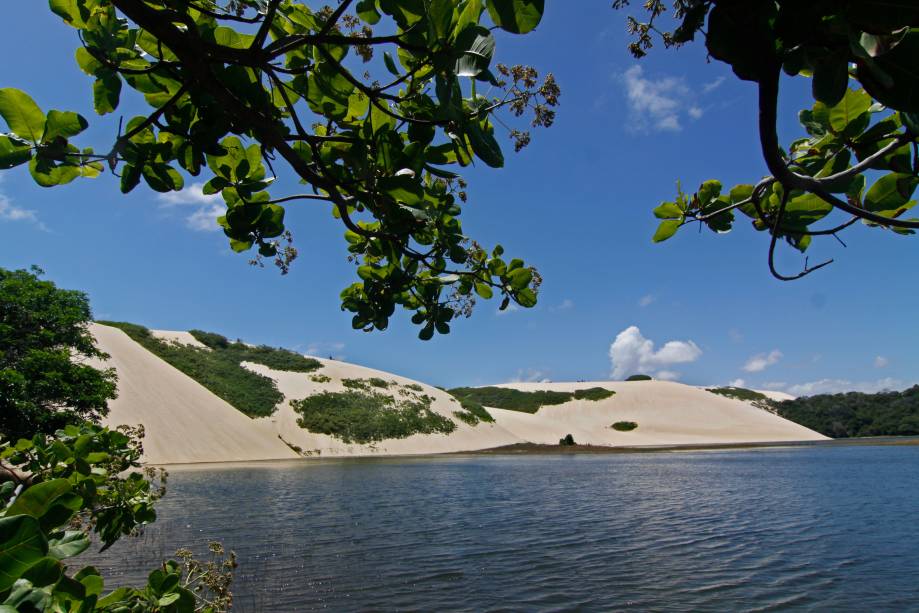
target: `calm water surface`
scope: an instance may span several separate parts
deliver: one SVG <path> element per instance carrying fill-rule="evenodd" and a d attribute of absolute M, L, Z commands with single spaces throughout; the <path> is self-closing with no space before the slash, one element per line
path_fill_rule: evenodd
<path fill-rule="evenodd" d="M 160 519 L 138 539 L 125 539 L 103 555 L 84 556 L 84 562 L 97 564 L 114 583 L 141 583 L 155 563 L 186 544 L 200 553 L 215 538 L 239 554 L 235 588 L 237 611 L 420 611 L 801 610 L 919 610 L 919 447 L 869 446 L 613 455 L 477 456 L 303 462 L 211 470 L 173 470 L 168 494 L 159 505 Z"/>

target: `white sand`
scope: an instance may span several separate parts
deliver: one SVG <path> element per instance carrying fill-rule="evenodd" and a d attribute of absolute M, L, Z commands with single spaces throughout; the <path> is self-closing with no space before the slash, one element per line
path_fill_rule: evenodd
<path fill-rule="evenodd" d="M 527 391 L 538 390 L 570 391 L 598 386 L 617 391 L 613 397 L 599 401 L 573 401 L 560 405 L 544 407 L 532 414 L 490 408 L 496 422 L 471 426 L 453 417 L 462 407 L 446 392 L 393 374 L 335 360 L 318 359 L 324 367 L 311 373 L 278 372 L 257 364 L 244 363 L 245 367 L 273 379 L 286 398 L 270 418 L 250 419 L 188 377 L 141 347 L 120 330 L 94 324 L 91 329 L 101 348 L 113 357 L 106 365 L 115 367 L 119 376 L 119 398 L 112 402 L 107 424 L 143 423 L 146 428 L 145 460 L 157 464 L 246 461 L 299 458 L 284 442 L 301 448 L 305 455 L 319 457 L 426 454 L 477 450 L 525 442 L 555 444 L 569 432 L 579 444 L 627 446 L 799 441 L 825 439 L 819 434 L 749 404 L 678 383 L 655 381 L 625 382 L 519 383 L 503 385 Z M 418 384 L 433 400 L 430 409 L 455 421 L 457 428 L 450 434 L 417 435 L 370 444 L 349 444 L 330 436 L 312 433 L 297 425 L 297 415 L 288 403 L 322 391 L 342 391 L 342 378 L 363 378 L 378 377 L 395 383 L 388 389 L 371 389 L 398 397 L 399 386 Z M 159 338 L 200 346 L 187 332 L 151 331 Z M 621 433 L 610 427 L 615 421 L 636 421 L 638 429 Z M 324 383 L 311 380 L 317 373 L 332 379 Z"/>
<path fill-rule="evenodd" d="M 177 344 L 189 345 L 200 348 L 208 349 L 208 347 L 196 339 L 193 335 L 186 331 L 151 330 L 150 331 L 152 336 L 158 339 Z"/>
<path fill-rule="evenodd" d="M 750 404 L 711 393 L 698 388 L 678 383 L 661 381 L 637 381 L 633 382 L 520 383 L 501 385 L 525 391 L 545 390 L 571 391 L 593 387 L 602 387 L 617 392 L 613 397 L 599 401 L 575 400 L 559 405 L 542 407 L 534 414 L 495 409 L 490 409 L 498 424 L 528 442 L 554 444 L 570 432 L 577 443 L 597 445 L 629 446 L 803 441 L 826 439 L 822 435 Z M 634 430 L 623 433 L 609 427 L 617 421 L 634 421 L 639 426 Z"/>
<path fill-rule="evenodd" d="M 141 347 L 119 329 L 93 324 L 90 329 L 101 349 L 112 356 L 103 366 L 115 368 L 118 375 L 118 398 L 110 403 L 110 413 L 104 423 L 112 426 L 123 424 L 136 425 L 141 423 L 145 426 L 144 455 L 147 462 L 156 464 L 202 462 L 218 462 L 294 458 L 298 455 L 280 441 L 273 432 L 246 416 L 187 376 Z"/>

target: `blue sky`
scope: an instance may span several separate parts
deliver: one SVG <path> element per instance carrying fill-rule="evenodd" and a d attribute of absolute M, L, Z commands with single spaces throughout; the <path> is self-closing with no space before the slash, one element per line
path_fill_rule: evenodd
<path fill-rule="evenodd" d="M 290 205 L 287 218 L 301 256 L 288 276 L 247 265 L 248 256 L 230 253 L 221 232 L 210 231 L 213 205 L 188 192 L 170 202 L 143 187 L 123 197 L 110 175 L 49 190 L 37 187 L 22 168 L 0 174 L 0 266 L 14 268 L 37 264 L 60 286 L 88 291 L 97 317 L 124 320 L 167 329 L 204 328 L 247 340 L 330 355 L 442 385 L 477 385 L 517 379 L 603 379 L 637 370 L 696 384 L 725 384 L 742 379 L 746 386 L 786 389 L 796 393 L 905 386 L 916 381 L 918 333 L 913 318 L 919 296 L 913 286 L 916 239 L 858 226 L 844 236 L 847 249 L 831 239 L 814 241 L 811 262 L 833 257 L 836 263 L 798 282 L 784 283 L 771 278 L 766 267 L 767 239 L 744 224 L 726 236 L 686 229 L 661 246 L 650 242 L 656 224 L 650 209 L 674 195 L 677 178 L 690 190 L 713 177 L 727 184 L 756 181 L 766 171 L 757 148 L 754 86 L 735 79 L 724 64 L 707 60 L 700 43 L 676 51 L 657 48 L 645 59 L 635 62 L 626 50 L 625 13 L 611 10 L 608 2 L 579 3 L 577 12 L 558 0 L 549 3 L 542 25 L 530 36 L 499 35 L 497 61 L 528 64 L 554 73 L 563 91 L 556 124 L 535 134 L 531 146 L 516 156 L 508 139 L 506 168 L 468 171 L 470 202 L 463 216 L 466 232 L 484 244 L 503 243 L 508 253 L 536 265 L 545 279 L 538 308 L 497 314 L 497 302 L 480 302 L 472 319 L 459 321 L 451 335 L 423 343 L 405 316 L 395 317 L 389 330 L 367 334 L 350 328 L 350 316 L 339 309 L 338 292 L 355 278 L 339 225 L 321 205 Z M 42 107 L 81 111 L 92 123 L 79 142 L 101 150 L 111 144 L 118 119 L 96 117 L 91 110 L 91 82 L 72 61 L 78 38 L 39 1 L 5 6 L 6 29 L 0 41 L 1 57 L 0 86 L 28 90 Z M 781 131 L 786 142 L 799 134 L 794 116 L 807 102 L 808 81 L 799 79 L 784 83 Z M 778 261 L 784 271 L 799 271 L 803 263 L 800 255 L 784 249 Z M 272 193 L 296 193 L 297 185 L 290 181 Z"/>

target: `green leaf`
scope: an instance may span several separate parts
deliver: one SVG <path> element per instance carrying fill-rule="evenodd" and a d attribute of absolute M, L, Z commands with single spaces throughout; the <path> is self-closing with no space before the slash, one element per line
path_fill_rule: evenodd
<path fill-rule="evenodd" d="M 682 220 L 683 216 L 683 212 L 678 205 L 672 202 L 663 202 L 651 212 L 659 219 L 677 219 Z"/>
<path fill-rule="evenodd" d="M 66 139 L 78 135 L 88 127 L 88 123 L 85 118 L 75 112 L 51 110 L 48 113 L 45 123 L 44 134 L 42 138 L 42 143 L 51 143 L 55 138 L 60 137 Z"/>
<path fill-rule="evenodd" d="M 530 308 L 536 305 L 537 301 L 537 297 L 535 291 L 529 288 L 525 288 L 516 293 L 517 302 L 522 306 L 526 308 Z"/>
<path fill-rule="evenodd" d="M 815 99 L 829 106 L 834 106 L 842 100 L 847 90 L 849 75 L 846 55 L 838 54 L 830 56 L 815 65 L 812 83 L 812 92 Z"/>
<path fill-rule="evenodd" d="M 122 85 L 121 79 L 115 72 L 106 69 L 99 72 L 99 74 L 93 85 L 94 110 L 101 116 L 112 112 L 118 107 Z"/>
<path fill-rule="evenodd" d="M 395 76 L 399 76 L 400 72 L 397 67 L 395 61 L 389 52 L 383 52 L 384 65 L 391 74 Z"/>
<path fill-rule="evenodd" d="M 370 25 L 374 25 L 380 21 L 380 15 L 376 8 L 376 0 L 360 0 L 356 5 L 355 9 L 358 16 Z"/>
<path fill-rule="evenodd" d="M 911 174 L 897 173 L 891 173 L 880 178 L 873 184 L 864 197 L 864 205 L 867 210 L 890 217 L 895 217 L 912 207 L 913 203 L 910 203 L 910 198 L 919 182 L 919 178 Z"/>
<path fill-rule="evenodd" d="M 31 159 L 32 151 L 29 145 L 16 139 L 11 138 L 5 135 L 0 135 L 0 170 L 9 169 L 27 162 Z"/>
<path fill-rule="evenodd" d="M 61 563 L 52 557 L 45 557 L 40 559 L 30 566 L 23 574 L 22 578 L 30 582 L 34 587 L 44 587 L 52 585 L 58 581 L 63 573 L 63 567 Z"/>
<path fill-rule="evenodd" d="M 456 62 L 454 72 L 458 76 L 474 77 L 487 70 L 494 54 L 495 46 L 495 40 L 492 34 L 485 28 L 478 25 L 470 25 L 457 37 L 456 46 L 459 56 Z"/>
<path fill-rule="evenodd" d="M 182 189 L 184 185 L 184 180 L 177 170 L 165 164 L 145 164 L 142 170 L 142 175 L 150 188 L 158 192 L 164 193 L 172 191 L 178 191 Z"/>
<path fill-rule="evenodd" d="M 90 547 L 91 542 L 88 536 L 82 532 L 78 531 L 66 531 L 63 537 L 49 540 L 49 544 L 48 555 L 52 556 L 58 559 L 66 559 L 78 555 Z"/>
<path fill-rule="evenodd" d="M 417 180 L 405 175 L 381 178 L 377 183 L 378 190 L 385 193 L 394 199 L 407 205 L 412 206 L 420 204 L 424 199 L 424 194 L 423 189 Z"/>
<path fill-rule="evenodd" d="M 469 141 L 474 153 L 489 166 L 493 168 L 500 168 L 504 166 L 504 158 L 499 145 L 495 139 L 491 130 L 483 129 L 477 122 L 472 122 L 467 127 L 467 134 Z"/>
<path fill-rule="evenodd" d="M 919 28 L 913 28 L 890 50 L 874 58 L 871 62 L 857 61 L 857 77 L 867 92 L 880 103 L 896 110 L 911 112 L 919 112 L 919 73 L 916 69 L 916 59 L 919 55 Z"/>
<path fill-rule="evenodd" d="M 493 296 L 493 292 L 491 287 L 484 283 L 479 282 L 475 284 L 475 292 L 481 297 L 485 299 L 489 299 Z"/>
<path fill-rule="evenodd" d="M 37 520 L 33 517 L 26 515 L 17 515 L 0 518 L 0 591 L 8 590 L 27 568 L 45 556 L 48 550 L 48 545 Z"/>
<path fill-rule="evenodd" d="M 521 290 L 527 287 L 532 280 L 533 275 L 531 270 L 527 268 L 518 268 L 507 273 L 507 278 L 510 283 L 512 288 L 516 290 Z"/>
<path fill-rule="evenodd" d="M 6 122 L 11 132 L 23 139 L 35 144 L 39 143 L 45 128 L 45 118 L 44 114 L 32 98 L 20 90 L 12 88 L 2 88 L 0 92 L 0 114 Z"/>
<path fill-rule="evenodd" d="M 841 101 L 828 109 L 828 118 L 830 126 L 835 132 L 842 133 L 850 123 L 854 121 L 864 113 L 868 111 L 872 103 L 871 97 L 862 90 L 855 90 L 847 89 Z"/>
<path fill-rule="evenodd" d="M 518 34 L 524 34 L 534 29 L 540 23 L 544 10 L 544 0 L 488 0 L 487 7 L 490 17 L 498 26 L 507 31 Z"/>
<path fill-rule="evenodd" d="M 656 243 L 661 242 L 668 239 L 674 235 L 681 225 L 681 220 L 677 219 L 673 220 L 665 220 L 661 222 L 651 240 Z"/>
<path fill-rule="evenodd" d="M 803 230 L 813 223 L 827 216 L 833 209 L 832 205 L 816 195 L 810 193 L 806 193 L 789 199 L 787 203 L 782 225 L 787 228 Z"/>
<path fill-rule="evenodd" d="M 7 516 L 22 514 L 40 518 L 45 515 L 59 498 L 73 489 L 68 479 L 56 479 L 34 485 L 25 489 L 10 507 L 6 511 Z"/>

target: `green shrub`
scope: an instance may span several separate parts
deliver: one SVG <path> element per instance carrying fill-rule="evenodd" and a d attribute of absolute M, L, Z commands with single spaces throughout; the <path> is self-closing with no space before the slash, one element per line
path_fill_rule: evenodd
<path fill-rule="evenodd" d="M 758 408 L 771 411 L 774 410 L 773 403 L 766 395 L 756 391 L 738 387 L 730 387 L 710 388 L 706 391 L 733 399 L 749 402 Z"/>
<path fill-rule="evenodd" d="M 369 385 L 366 379 L 352 378 L 343 378 L 341 381 L 342 385 L 348 389 L 355 390 L 369 390 Z"/>
<path fill-rule="evenodd" d="M 454 399 L 459 402 L 464 410 L 453 413 L 460 417 L 463 421 L 471 425 L 476 425 L 480 422 L 495 422 L 493 416 L 479 403 L 473 399 L 465 397 L 454 396 Z"/>
<path fill-rule="evenodd" d="M 644 374 L 636 374 L 628 377 L 625 381 L 646 381 L 653 380 L 652 377 Z"/>
<path fill-rule="evenodd" d="M 589 388 L 573 392 L 541 391 L 527 392 L 511 388 L 491 387 L 461 387 L 448 390 L 449 393 L 461 401 L 472 402 L 482 406 L 512 410 L 529 413 L 534 413 L 543 406 L 563 404 L 573 399 L 600 400 L 612 396 L 614 392 L 600 388 Z"/>
<path fill-rule="evenodd" d="M 410 390 L 421 392 L 425 389 L 422 386 L 416 383 L 410 383 L 412 384 L 408 384 L 404 385 L 404 387 Z"/>
<path fill-rule="evenodd" d="M 599 387 L 583 389 L 574 391 L 574 398 L 580 400 L 599 401 L 613 396 L 615 393 L 614 391 Z"/>
<path fill-rule="evenodd" d="M 381 378 L 376 377 L 372 377 L 365 380 L 371 386 L 384 389 L 388 389 L 391 383 Z"/>
<path fill-rule="evenodd" d="M 223 348 L 217 334 L 195 332 L 201 335 L 194 337 L 211 348 L 207 349 L 161 341 L 153 336 L 147 328 L 131 323 L 103 321 L 98 323 L 122 329 L 129 337 L 152 353 L 192 378 L 216 395 L 250 417 L 268 416 L 274 413 L 276 405 L 283 400 L 283 396 L 278 390 L 273 380 L 242 367 L 241 362 L 246 361 L 261 364 L 273 369 L 306 372 L 321 367 L 321 363 L 290 351 L 265 347 L 251 347 L 239 342 L 229 343 Z"/>
<path fill-rule="evenodd" d="M 310 380 L 316 383 L 327 383 L 331 381 L 331 377 L 321 374 L 315 374 L 310 376 Z"/>
<path fill-rule="evenodd" d="M 194 329 L 189 331 L 189 334 L 204 345 L 214 349 L 224 349 L 229 346 L 229 342 L 227 338 L 216 333 L 208 332 Z"/>
<path fill-rule="evenodd" d="M 631 431 L 637 428 L 638 424 L 632 421 L 620 421 L 613 423 L 611 427 L 615 430 L 624 432 Z"/>
<path fill-rule="evenodd" d="M 371 391 L 348 390 L 341 392 L 323 392 L 290 403 L 299 416 L 298 424 L 311 432 L 331 435 L 347 443 L 369 443 L 396 438 L 404 438 L 414 434 L 449 433 L 455 430 L 456 426 L 451 420 L 434 412 L 430 408 L 432 398 L 426 396 L 418 397 L 411 400 L 397 400 L 390 396 Z"/>
<path fill-rule="evenodd" d="M 572 446 L 576 445 L 572 435 L 569 433 L 563 438 L 559 440 L 559 446 Z"/>
<path fill-rule="evenodd" d="M 454 411 L 453 415 L 462 421 L 468 424 L 468 425 L 475 426 L 479 423 L 479 419 L 471 413 L 467 411 Z"/>

